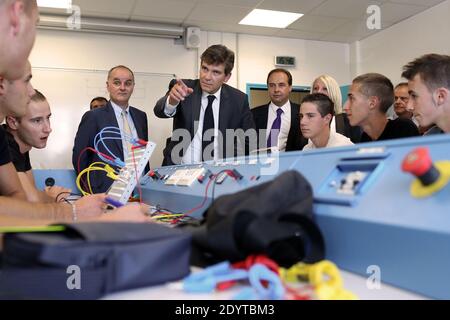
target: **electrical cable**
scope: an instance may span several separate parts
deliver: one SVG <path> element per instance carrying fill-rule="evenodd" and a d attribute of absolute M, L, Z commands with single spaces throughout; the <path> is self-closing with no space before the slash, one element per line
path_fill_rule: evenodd
<path fill-rule="evenodd" d="M 72 196 L 81 197 L 82 195 L 80 194 L 64 191 L 65 192 L 61 192 L 57 194 L 55 198 L 55 202 L 61 202 L 64 198 L 68 198 L 66 197 L 59 199 L 61 196 L 66 194 L 69 196 L 67 197 Z"/>
<path fill-rule="evenodd" d="M 180 218 L 174 219 L 171 223 L 171 224 L 175 224 L 179 222 L 182 219 L 188 216 L 194 212 L 202 208 L 206 203 L 208 199 L 208 190 L 210 186 L 211 183 L 213 183 L 213 189 L 212 193 L 211 204 L 214 200 L 214 195 L 215 187 L 217 180 L 217 179 L 221 174 L 225 172 L 226 173 L 230 176 L 236 179 L 232 170 L 223 170 L 211 176 L 206 186 L 204 198 L 201 204 L 196 207 L 193 208 L 184 213 L 183 214 Z"/>
<path fill-rule="evenodd" d="M 89 194 L 89 192 L 87 192 L 81 187 L 80 182 L 81 178 L 84 174 L 88 174 L 88 178 L 87 181 L 89 190 L 92 195 L 92 188 L 90 184 L 89 173 L 92 171 L 103 171 L 107 173 L 107 176 L 114 180 L 118 178 L 118 177 L 114 169 L 107 165 L 100 162 L 96 162 L 90 165 L 90 166 L 79 173 L 76 180 L 76 184 L 78 188 L 82 194 L 84 196 Z M 103 167 L 98 167 L 95 165 L 103 164 L 105 166 Z"/>

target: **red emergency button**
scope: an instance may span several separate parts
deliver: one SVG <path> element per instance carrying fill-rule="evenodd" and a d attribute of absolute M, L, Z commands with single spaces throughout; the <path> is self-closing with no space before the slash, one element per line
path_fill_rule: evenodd
<path fill-rule="evenodd" d="M 422 147 L 414 150 L 406 156 L 402 164 L 402 169 L 404 172 L 408 172 L 416 176 L 421 176 L 430 170 L 432 166 L 432 161 L 427 148 Z"/>
<path fill-rule="evenodd" d="M 409 172 L 415 176 L 421 181 L 423 185 L 427 186 L 432 184 L 439 179 L 440 173 L 433 164 L 432 160 L 430 156 L 428 148 L 421 147 L 415 149 L 406 156 L 402 163 L 402 170 L 405 172 Z"/>

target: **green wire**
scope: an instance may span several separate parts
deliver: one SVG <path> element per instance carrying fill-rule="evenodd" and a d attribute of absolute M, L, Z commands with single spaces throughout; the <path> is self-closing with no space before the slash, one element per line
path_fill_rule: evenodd
<path fill-rule="evenodd" d="M 38 232 L 57 232 L 64 231 L 66 227 L 62 226 L 41 226 L 33 227 L 35 226 L 32 226 L 28 227 L 0 227 L 0 233 L 17 233 Z"/>

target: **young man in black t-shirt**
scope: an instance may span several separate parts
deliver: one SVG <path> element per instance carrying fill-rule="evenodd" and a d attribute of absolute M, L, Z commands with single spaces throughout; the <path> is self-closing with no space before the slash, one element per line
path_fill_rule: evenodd
<path fill-rule="evenodd" d="M 427 54 L 409 63 L 403 67 L 402 77 L 408 79 L 408 85 L 410 98 L 407 107 L 408 110 L 413 112 L 415 117 L 421 126 L 426 127 L 434 124 L 445 133 L 450 133 L 450 55 Z"/>
<path fill-rule="evenodd" d="M 0 128 L 0 167 L 7 164 L 11 162 L 11 159 L 8 147 L 8 145 L 5 132 L 4 132 L 3 128 Z"/>
<path fill-rule="evenodd" d="M 407 137 L 420 136 L 419 130 L 418 129 L 414 122 L 408 119 L 398 118 L 393 120 L 389 119 L 388 120 L 379 138 L 373 139 L 364 131 L 362 134 L 360 142 L 366 142 L 386 140 L 392 139 L 403 138 Z"/>
<path fill-rule="evenodd" d="M 352 126 L 360 126 L 363 131 L 361 142 L 377 141 L 415 136 L 419 136 L 419 132 L 413 121 L 406 119 L 389 120 L 386 116 L 386 112 L 394 102 L 394 89 L 390 80 L 381 74 L 373 73 L 369 73 L 357 77 L 353 81 L 348 94 L 348 99 L 344 107 Z"/>
<path fill-rule="evenodd" d="M 27 62 L 25 72 L 18 80 L 8 80 L 0 76 L 0 123 L 7 114 L 13 114 L 17 116 L 22 116 L 26 113 L 26 108 L 34 92 L 34 90 L 30 82 L 32 77 L 31 70 L 31 66 L 29 62 Z M 2 151 L 2 165 L 0 168 L 0 195 L 13 197 L 20 199 L 26 199 L 26 196 L 22 188 L 13 164 L 11 162 L 12 158 L 8 149 L 7 138 L 7 134 L 1 129 L 1 144 L 7 147 L 6 150 Z"/>
<path fill-rule="evenodd" d="M 106 214 L 104 214 L 105 202 L 105 195 L 96 195 L 84 197 L 70 204 L 64 203 L 32 203 L 27 201 L 27 198 L 11 159 L 10 153 L 8 149 L 7 138 L 3 128 L 0 125 L 0 225 L 12 223 L 10 219 L 40 219 L 54 221 L 70 221 L 85 220 L 108 221 L 127 221 L 144 222 L 148 219 L 142 214 L 148 210 L 147 206 L 133 205 L 127 205 Z M 17 117 L 22 117 L 26 115 L 27 105 L 35 92 L 30 83 L 31 75 L 31 68 L 28 63 L 28 71 L 22 78 L 12 81 L 0 77 L 0 123 L 4 120 L 5 114 L 11 114 Z M 15 223 L 29 223 L 21 220 Z"/>
<path fill-rule="evenodd" d="M 143 213 L 148 210 L 147 206 L 135 205 L 128 205 L 104 214 L 105 202 L 105 195 L 95 195 L 82 198 L 70 204 L 64 203 L 34 203 L 28 202 L 17 173 L 11 161 L 6 134 L 0 125 L 0 225 L 19 224 L 29 224 L 28 219 L 39 219 L 47 221 L 70 221 L 85 220 L 108 221 L 127 221 L 144 222 L 148 220 Z M 25 116 L 27 106 L 34 91 L 30 83 L 31 75 L 31 68 L 28 63 L 28 71 L 16 80 L 8 80 L 0 75 L 0 123 L 4 120 L 5 114 L 11 114 L 17 117 Z"/>
<path fill-rule="evenodd" d="M 32 169 L 28 151 L 22 154 L 19 146 L 13 136 L 8 130 L 7 124 L 3 124 L 2 127 L 4 131 L 9 151 L 10 158 L 10 162 L 12 162 L 15 168 L 18 173 L 22 172 L 26 172 Z"/>
<path fill-rule="evenodd" d="M 0 124 L 4 119 L 5 115 L 23 116 L 26 105 L 19 105 L 17 101 L 29 99 L 34 92 L 29 82 L 30 78 L 27 73 L 27 60 L 34 43 L 37 23 L 39 18 L 38 8 L 35 0 L 0 0 Z M 147 220 L 143 213 L 149 209 L 145 206 L 135 205 L 128 205 L 112 211 L 108 215 L 104 215 L 105 195 L 99 195 L 84 197 L 72 204 L 42 204 L 25 201 L 25 195 L 13 165 L 10 161 L 6 138 L 3 130 L 0 126 L 0 225 L 12 223 L 8 218 L 35 218 L 62 221 L 75 221 L 79 218 L 112 221 L 139 221 L 143 222 Z M 27 89 L 31 88 L 31 95 L 27 95 Z M 8 100 L 17 100 L 13 104 Z M 17 222 L 24 224 L 23 220 Z M 24 76 L 26 81 L 22 81 Z"/>
<path fill-rule="evenodd" d="M 45 187 L 45 191 L 41 191 L 36 188 L 35 182 L 30 161 L 29 152 L 33 147 L 40 149 L 45 148 L 47 144 L 47 140 L 52 130 L 50 123 L 51 112 L 49 104 L 43 94 L 36 90 L 36 91 L 27 107 L 26 114 L 21 117 L 7 116 L 4 128 L 6 132 L 11 157 L 28 200 L 34 202 L 54 202 L 70 194 L 71 190 L 58 186 Z"/>

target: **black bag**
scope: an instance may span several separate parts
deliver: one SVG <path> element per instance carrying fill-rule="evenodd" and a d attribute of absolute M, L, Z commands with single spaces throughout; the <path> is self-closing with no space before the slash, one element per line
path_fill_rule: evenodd
<path fill-rule="evenodd" d="M 288 171 L 271 181 L 237 193 L 220 197 L 208 209 L 205 216 L 205 223 L 199 228 L 193 230 L 193 243 L 192 264 L 203 266 L 224 260 L 239 261 L 252 254 L 266 254 L 282 266 L 289 267 L 298 262 L 314 263 L 323 259 L 325 254 L 324 243 L 321 233 L 312 218 L 312 206 L 313 200 L 312 189 L 308 181 L 296 171 Z"/>
<path fill-rule="evenodd" d="M 65 225 L 65 231 L 40 233 L 14 233 L 4 235 L 3 266 L 0 270 L 0 299 L 94 299 L 113 292 L 140 287 L 160 284 L 180 279 L 189 274 L 190 267 L 189 263 L 191 239 L 190 235 L 181 231 L 154 224 L 120 223 L 79 223 Z M 78 266 L 80 271 L 81 289 L 69 289 L 68 282 L 71 275 L 68 271 L 68 266 Z"/>

